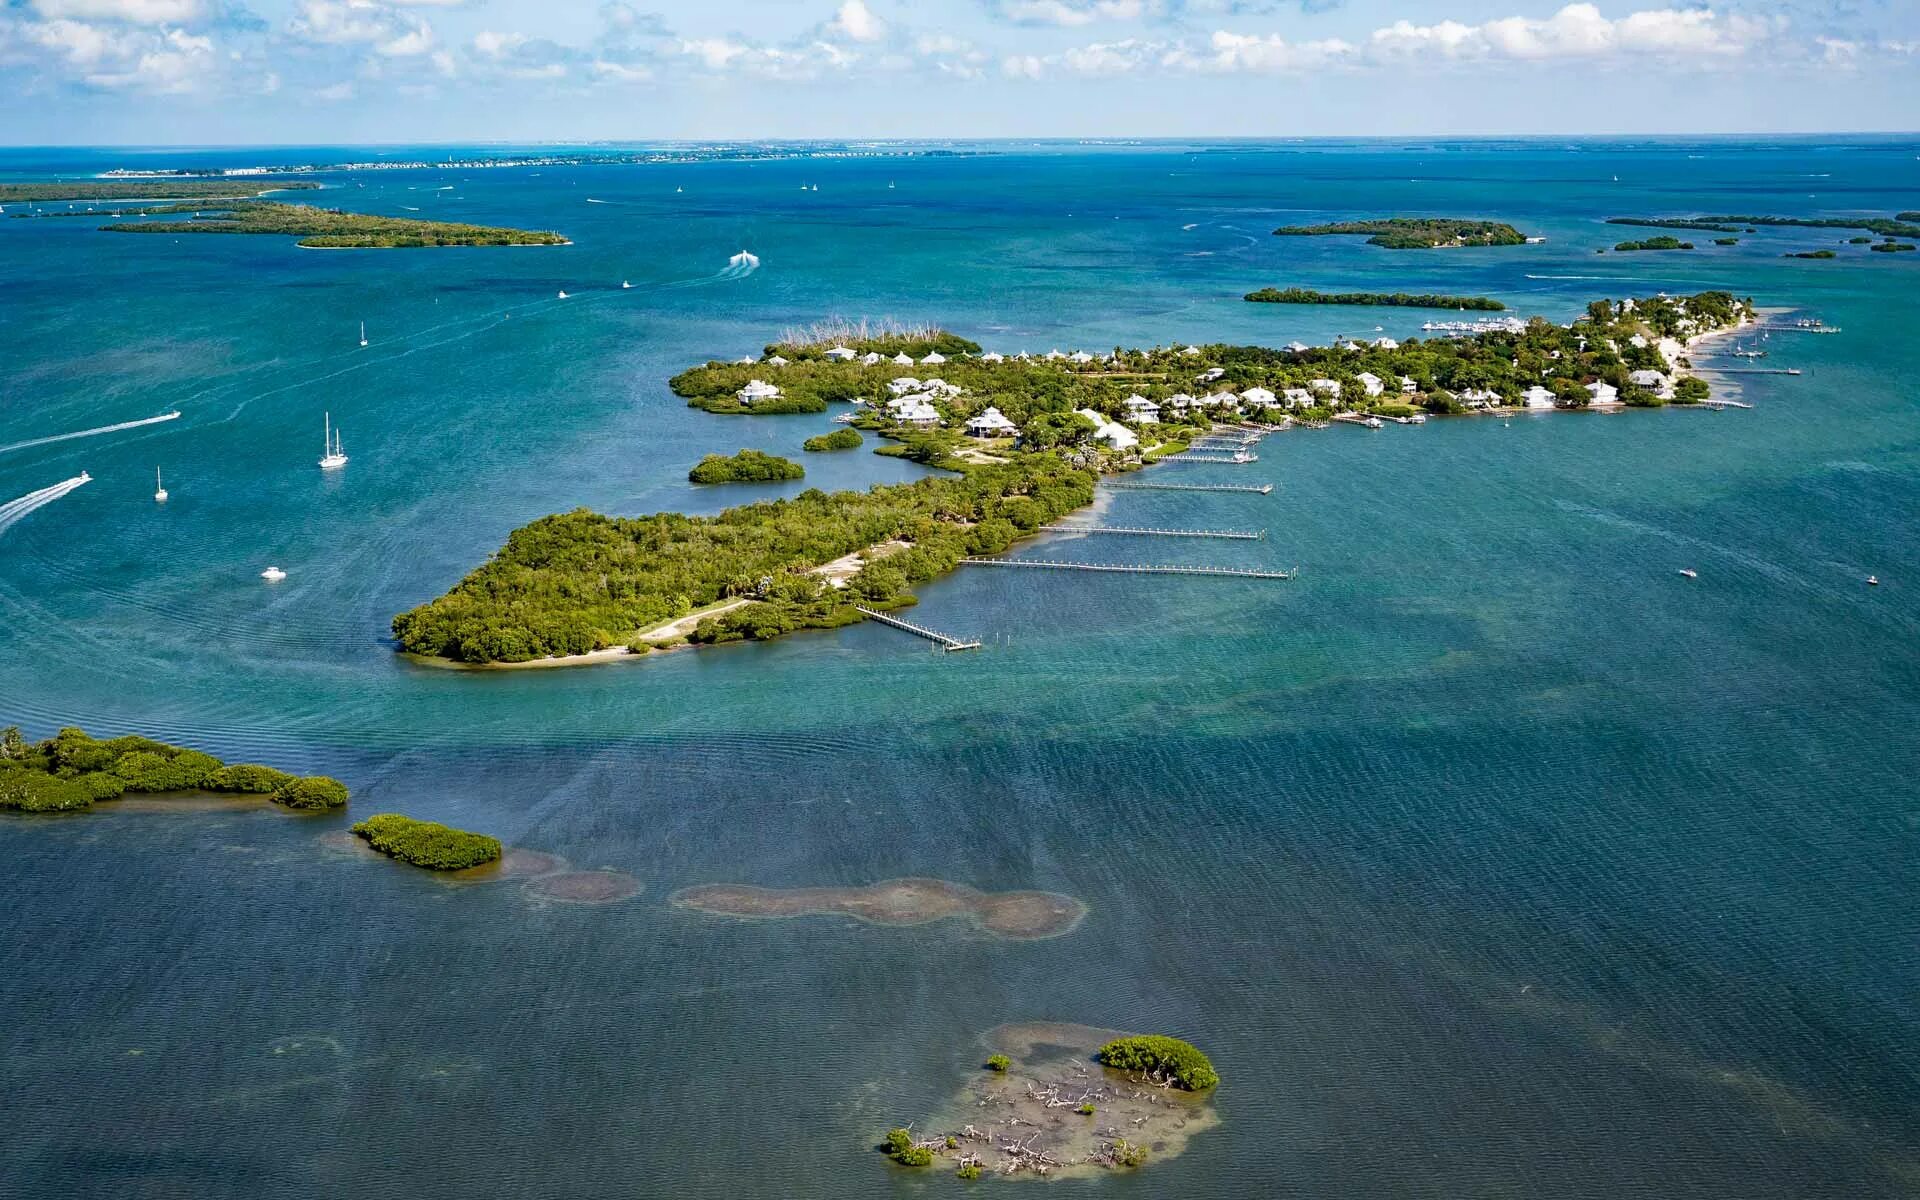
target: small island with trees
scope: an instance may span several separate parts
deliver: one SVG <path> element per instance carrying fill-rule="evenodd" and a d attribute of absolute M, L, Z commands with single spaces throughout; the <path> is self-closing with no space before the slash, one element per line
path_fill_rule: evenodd
<path fill-rule="evenodd" d="M 386 813 L 367 818 L 351 826 L 351 833 L 365 840 L 374 850 L 408 864 L 435 871 L 459 871 L 499 861 L 503 851 L 499 839 L 393 813 Z"/>
<path fill-rule="evenodd" d="M 997 555 L 1091 501 L 1100 475 L 1141 469 L 1223 424 L 1320 428 L 1337 421 L 1416 423 L 1431 416 L 1512 411 L 1693 405 L 1711 398 L 1707 382 L 1689 376 L 1688 345 L 1751 321 L 1753 304 L 1721 290 L 1594 303 L 1571 323 L 1511 319 L 1455 336 L 1280 349 L 1220 344 L 1036 356 L 937 350 L 973 342 L 919 336 L 910 355 L 898 336 L 775 342 L 757 363 L 710 362 L 675 376 L 674 387 L 693 401 L 731 394 L 755 377 L 789 395 L 840 396 L 855 427 L 886 439 L 881 450 L 941 469 L 942 475 L 856 492 L 811 490 L 698 518 L 670 512 L 613 518 L 583 510 L 542 518 L 513 532 L 498 552 L 441 596 L 393 618 L 399 648 L 426 659 L 472 665 L 555 665 L 607 661 L 665 646 L 756 640 L 859 622 L 861 612 L 912 604 L 911 588 L 949 573 L 966 557 Z"/>
<path fill-rule="evenodd" d="M 1528 238 L 1510 224 L 1484 219 L 1394 217 L 1383 219 L 1356 220 L 1305 226 L 1286 226 L 1273 231 L 1278 236 L 1367 235 L 1367 244 L 1389 249 L 1428 249 L 1525 245 Z"/>
<path fill-rule="evenodd" d="M 1497 300 L 1480 296 L 1457 296 L 1438 294 L 1384 293 L 1328 293 L 1296 287 L 1282 289 L 1267 287 L 1247 294 L 1244 299 L 1250 302 L 1265 303 L 1320 305 L 1384 306 L 1479 311 L 1505 311 L 1506 305 Z"/>
<path fill-rule="evenodd" d="M 0 183 L 0 204 L 93 201 L 122 202 L 142 200 L 231 200 L 252 198 L 278 191 L 318 190 L 321 185 L 313 182 L 156 179 L 136 182 L 84 180 L 54 182 Z"/>
<path fill-rule="evenodd" d="M 110 224 L 100 227 L 108 232 L 158 234 L 271 234 L 297 237 L 300 248 L 337 249 L 509 246 L 556 246 L 569 244 L 565 237 L 557 233 L 383 216 L 269 201 L 247 200 L 207 207 L 185 203 L 121 210 L 114 216 L 185 216 L 184 220 L 142 220 Z"/>
<path fill-rule="evenodd" d="M 324 776 L 298 776 L 256 764 L 225 764 L 209 754 L 132 735 L 99 741 L 77 728 L 63 728 L 51 739 L 29 744 L 16 726 L 0 731 L 0 810 L 40 813 L 81 811 L 130 793 L 208 793 L 259 796 L 288 809 L 320 812 L 346 806 L 349 790 L 338 781 Z"/>
<path fill-rule="evenodd" d="M 827 452 L 857 449 L 863 444 L 863 438 L 859 431 L 851 428 L 844 428 L 828 433 L 808 438 L 803 444 L 803 450 L 809 452 Z"/>
<path fill-rule="evenodd" d="M 1655 251 L 1678 251 L 1695 249 L 1694 243 L 1684 241 L 1671 236 L 1657 236 L 1645 239 L 1625 241 L 1615 244 L 1613 249 L 1618 252 Z"/>
<path fill-rule="evenodd" d="M 802 479 L 805 473 L 801 465 L 790 460 L 753 449 L 743 449 L 731 456 L 708 454 L 689 471 L 689 481 L 700 484 L 715 484 L 735 482 L 763 482 Z"/>

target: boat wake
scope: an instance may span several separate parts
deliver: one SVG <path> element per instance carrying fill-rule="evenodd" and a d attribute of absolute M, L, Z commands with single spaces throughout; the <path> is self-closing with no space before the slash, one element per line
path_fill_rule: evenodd
<path fill-rule="evenodd" d="M 25 495 L 0 505 L 0 534 L 4 532 L 20 520 L 37 510 L 63 497 L 91 480 L 90 476 L 84 473 L 75 477 Z"/>
<path fill-rule="evenodd" d="M 1525 275 L 1525 278 L 1533 280 L 1603 281 L 1611 281 L 1613 277 L 1607 276 L 1534 274 L 1530 273 Z"/>
<path fill-rule="evenodd" d="M 176 410 L 159 416 L 68 433 L 27 440 L 6 445 L 0 447 L 2 453 L 70 440 L 107 434 L 161 423 L 177 419 L 182 415 Z"/>
<path fill-rule="evenodd" d="M 739 279 L 750 275 L 760 267 L 761 261 L 759 256 L 743 251 L 730 257 L 727 266 L 720 274 L 721 279 Z"/>

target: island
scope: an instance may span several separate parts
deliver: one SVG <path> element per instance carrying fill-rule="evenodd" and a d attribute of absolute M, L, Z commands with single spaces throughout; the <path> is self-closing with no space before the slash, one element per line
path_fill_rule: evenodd
<path fill-rule="evenodd" d="M 459 871 L 499 861 L 503 853 L 499 839 L 393 813 L 385 813 L 367 818 L 353 825 L 350 830 L 380 853 L 415 866 L 437 871 Z"/>
<path fill-rule="evenodd" d="M 803 450 L 809 452 L 826 452 L 858 449 L 863 443 L 863 439 L 859 431 L 851 428 L 844 428 L 830 433 L 808 438 L 803 444 Z"/>
<path fill-rule="evenodd" d="M 1383 306 L 1484 311 L 1503 311 L 1507 308 L 1502 302 L 1486 297 L 1399 293 L 1328 293 L 1295 287 L 1283 289 L 1268 287 L 1247 294 L 1244 299 L 1250 302 L 1292 304 L 1325 305 Z"/>
<path fill-rule="evenodd" d="M 1916 244 L 1893 241 L 1887 241 L 1870 246 L 1870 250 L 1874 252 L 1896 253 L 1901 252 L 1911 252 L 1916 250 Z"/>
<path fill-rule="evenodd" d="M 99 740 L 74 727 L 63 728 L 52 738 L 30 745 L 16 726 L 0 731 L 0 810 L 41 813 L 82 811 L 130 793 L 209 793 L 260 796 L 290 810 L 323 811 L 347 805 L 349 790 L 338 781 L 324 776 L 298 776 L 256 764 L 224 764 L 212 755 L 135 735 Z"/>
<path fill-rule="evenodd" d="M 988 1034 L 984 1070 L 974 1067 L 961 1091 L 935 1116 L 889 1130 L 876 1148 L 898 1166 L 914 1172 L 944 1162 L 961 1178 L 1072 1178 L 1135 1170 L 1177 1158 L 1193 1137 L 1220 1122 L 1209 1101 L 1217 1077 L 1205 1055 L 1187 1043 L 1158 1035 L 1140 1036 L 1064 1023 L 1038 1022 L 1003 1026 Z"/>
<path fill-rule="evenodd" d="M 757 450 L 743 449 L 732 456 L 708 454 L 688 472 L 689 481 L 701 484 L 715 484 L 733 482 L 759 482 L 801 479 L 805 472 L 798 463 Z"/>
<path fill-rule="evenodd" d="M 1695 246 L 1690 242 L 1686 242 L 1670 236 L 1659 236 L 1641 240 L 1619 242 L 1612 248 L 1618 252 L 1694 250 Z"/>
<path fill-rule="evenodd" d="M 1687 385 L 1690 345 L 1753 320 L 1753 303 L 1721 290 L 1692 295 L 1594 302 L 1569 324 L 1505 318 L 1454 335 L 1281 349 L 1220 344 L 1036 356 L 928 351 L 907 368 L 857 339 L 774 345 L 758 363 L 708 363 L 675 378 L 683 394 L 708 395 L 755 376 L 785 392 L 820 395 L 827 386 L 846 397 L 855 426 L 885 438 L 888 450 L 942 469 L 941 475 L 859 491 L 809 491 L 698 517 L 672 512 L 616 518 L 582 510 L 545 517 L 514 531 L 500 550 L 445 594 L 393 618 L 398 648 L 425 659 L 466 664 L 565 665 L 613 660 L 661 647 L 768 638 L 859 621 L 865 613 L 914 603 L 911 588 L 949 573 L 965 558 L 994 556 L 1092 501 L 1099 476 L 1140 469 L 1225 425 L 1255 432 L 1505 411 L 1693 405 L 1711 399 L 1706 380 Z"/>
<path fill-rule="evenodd" d="M 1836 259 L 1839 255 L 1831 249 L 1823 249 L 1813 251 L 1791 252 L 1781 255 L 1787 258 L 1822 260 Z"/>
<path fill-rule="evenodd" d="M 250 198 L 278 191 L 317 190 L 321 185 L 311 182 L 264 182 L 260 181 L 155 179 L 150 181 L 132 182 L 86 180 L 63 182 L 0 183 L 0 204 L 80 201 L 185 200 L 233 200 Z"/>
<path fill-rule="evenodd" d="M 1696 229 L 1730 233 L 1755 233 L 1758 226 L 1839 230 L 1860 229 L 1886 237 L 1920 237 L 1920 213 L 1902 212 L 1891 218 L 1867 217 L 1804 218 L 1798 217 L 1721 215 L 1686 218 L 1644 218 L 1624 217 L 1608 219 L 1610 224 Z"/>
<path fill-rule="evenodd" d="M 560 246 L 570 242 L 558 233 L 374 215 L 268 201 L 247 200 L 210 207 L 181 204 L 148 207 L 119 214 L 147 216 L 186 215 L 189 220 L 120 222 L 100 227 L 108 232 L 154 234 L 267 234 L 299 237 L 297 246 L 314 249 L 407 248 L 470 246 Z"/>
<path fill-rule="evenodd" d="M 1527 237 L 1510 224 L 1484 219 L 1395 217 L 1391 218 L 1347 221 L 1308 226 L 1286 226 L 1273 231 L 1278 236 L 1368 235 L 1366 243 L 1388 249 L 1429 249 L 1480 246 L 1510 246 L 1527 244 Z"/>

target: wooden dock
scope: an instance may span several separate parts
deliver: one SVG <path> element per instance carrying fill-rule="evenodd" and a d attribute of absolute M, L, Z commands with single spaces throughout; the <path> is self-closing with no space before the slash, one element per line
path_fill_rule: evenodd
<path fill-rule="evenodd" d="M 1777 375 L 1800 376 L 1803 372 L 1798 368 L 1723 367 L 1710 367 L 1702 369 L 1717 374 L 1760 375 Z"/>
<path fill-rule="evenodd" d="M 1265 530 L 1253 531 L 1181 529 L 1057 524 L 1040 527 L 1045 531 L 1062 533 L 1105 534 L 1235 540 L 1265 540 Z"/>
<path fill-rule="evenodd" d="M 1217 485 L 1150 483 L 1115 483 L 1104 485 L 1110 490 L 1151 490 L 1205 492 L 1223 492 L 1269 494 L 1273 491 L 1273 485 Z"/>
<path fill-rule="evenodd" d="M 964 640 L 952 637 L 871 609 L 856 605 L 856 611 L 869 618 L 898 629 L 927 639 L 938 644 L 948 653 L 981 648 L 982 642 L 978 640 Z"/>
<path fill-rule="evenodd" d="M 962 565 L 983 565 L 1113 573 L 1223 577 L 1275 580 L 1291 580 L 1297 572 L 1270 571 L 1242 568 L 1194 566 L 1107 564 L 1081 563 L 1055 560 L 970 557 L 959 560 Z"/>
<path fill-rule="evenodd" d="M 1154 461 L 1165 463 L 1216 463 L 1238 465 L 1245 465 L 1258 461 L 1258 455 L 1243 451 L 1230 455 L 1226 454 L 1199 452 L 1182 452 L 1162 457 Z"/>

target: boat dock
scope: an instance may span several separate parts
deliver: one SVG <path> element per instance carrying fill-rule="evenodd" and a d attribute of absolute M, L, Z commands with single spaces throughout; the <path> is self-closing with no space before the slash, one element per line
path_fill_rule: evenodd
<path fill-rule="evenodd" d="M 1740 401 L 1709 397 L 1709 398 L 1697 401 L 1692 405 L 1680 405 L 1674 407 L 1695 407 L 1715 409 L 1734 408 L 1752 410 L 1754 405 Z"/>
<path fill-rule="evenodd" d="M 948 653 L 981 648 L 982 642 L 978 640 L 961 640 L 862 606 L 855 606 L 856 611 L 869 618 L 898 629 L 927 639 L 938 644 Z"/>
<path fill-rule="evenodd" d="M 1242 450 L 1232 454 L 1197 452 L 1183 452 L 1165 456 L 1155 461 L 1169 463 L 1180 463 L 1184 462 L 1244 465 L 1258 461 L 1258 455 Z"/>
<path fill-rule="evenodd" d="M 1291 580 L 1296 572 L 1269 571 L 1241 568 L 1194 566 L 1097 564 L 1053 560 L 968 557 L 960 560 L 961 565 L 985 565 L 1114 573 L 1226 577 L 1275 580 Z"/>
<path fill-rule="evenodd" d="M 1141 527 L 1074 525 L 1055 524 L 1041 527 L 1044 531 L 1062 533 L 1106 534 L 1236 540 L 1265 540 L 1265 530 L 1253 531 L 1172 529 Z"/>
<path fill-rule="evenodd" d="M 1269 494 L 1273 491 L 1273 485 L 1217 485 L 1150 483 L 1118 483 L 1105 485 L 1110 490 L 1150 490 L 1208 492 L 1227 492 Z"/>
<path fill-rule="evenodd" d="M 1799 376 L 1803 372 L 1798 368 L 1724 367 L 1709 367 L 1703 369 L 1719 374 L 1762 375 L 1780 375 Z"/>

